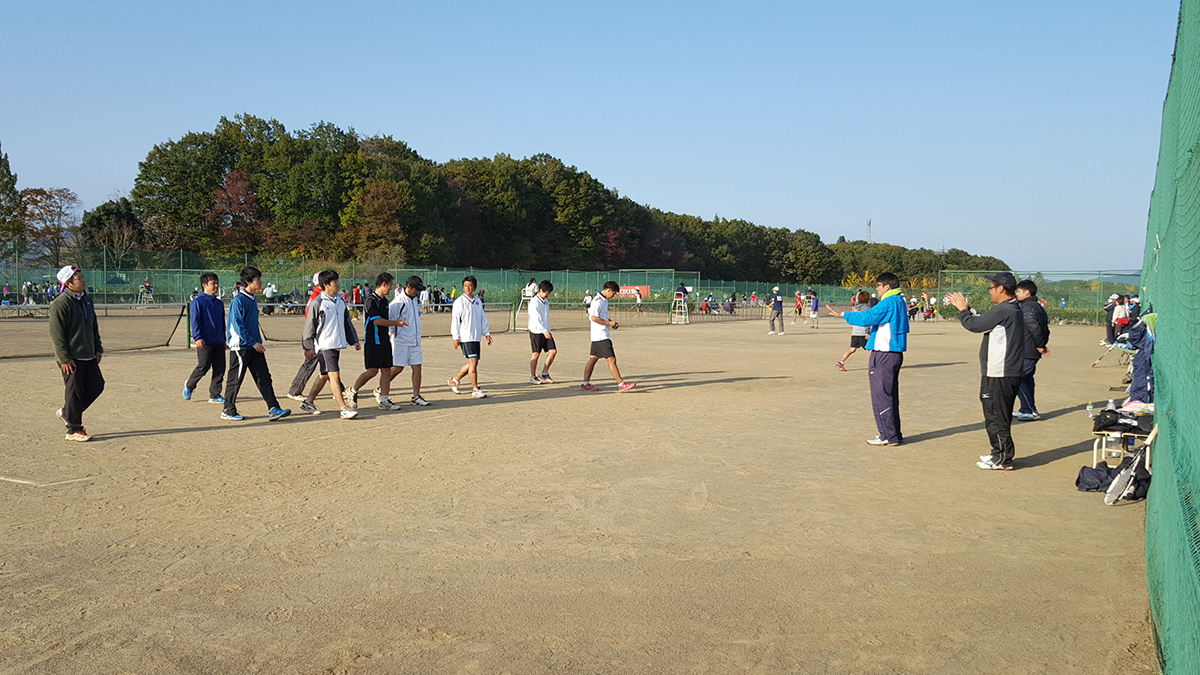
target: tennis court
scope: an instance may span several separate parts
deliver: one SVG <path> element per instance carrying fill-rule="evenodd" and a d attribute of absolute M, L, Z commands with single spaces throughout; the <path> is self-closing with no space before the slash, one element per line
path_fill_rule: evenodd
<path fill-rule="evenodd" d="M 767 336 L 765 321 L 636 327 L 613 332 L 620 368 L 639 387 L 622 395 L 597 367 L 598 394 L 578 391 L 588 332 L 560 331 L 555 385 L 527 386 L 528 341 L 524 332 L 498 335 L 479 365 L 486 401 L 451 395 L 444 381 L 462 362 L 447 338 L 425 340 L 425 395 L 434 405 L 391 414 L 365 407 L 358 420 L 340 421 L 327 394 L 317 401 L 327 413 L 269 423 L 251 382 L 242 387 L 244 423 L 220 422 L 218 406 L 179 397 L 196 355 L 179 347 L 109 354 L 102 362 L 108 389 L 85 418 L 93 443 L 68 444 L 52 411 L 61 404 L 62 384 L 51 357 L 0 360 L 0 386 L 11 394 L 0 411 L 0 552 L 0 673 L 732 673 L 1154 673 L 1143 551 L 1144 503 L 1106 508 L 1099 495 L 1076 492 L 1073 479 L 1092 451 L 1085 402 L 1107 400 L 1121 376 L 1115 366 L 1088 367 L 1099 353 L 1097 328 L 1056 326 L 1038 377 L 1039 406 L 1046 420 L 1014 426 L 1017 472 L 983 472 L 973 466 L 987 446 L 978 399 L 978 337 L 949 322 L 915 324 L 901 380 L 906 446 L 879 450 L 863 443 L 874 434 L 862 351 L 836 370 L 850 333 L 842 321 L 823 317 L 820 330 L 789 326 L 785 336 Z M 280 396 L 303 358 L 296 344 L 271 344 L 266 352 Z M 356 376 L 362 357 L 352 351 L 341 361 Z M 407 392 L 407 372 L 392 389 Z"/>

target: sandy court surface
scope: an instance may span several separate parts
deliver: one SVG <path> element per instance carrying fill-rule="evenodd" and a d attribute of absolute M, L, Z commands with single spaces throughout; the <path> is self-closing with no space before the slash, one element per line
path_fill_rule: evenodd
<path fill-rule="evenodd" d="M 425 342 L 427 408 L 391 413 L 365 408 L 357 421 L 300 414 L 272 424 L 247 377 L 241 423 L 221 422 L 218 406 L 179 397 L 195 353 L 176 349 L 111 354 L 102 364 L 109 388 L 85 418 L 94 443 L 68 444 L 52 411 L 61 404 L 62 380 L 50 358 L 1 360 L 0 476 L 27 482 L 0 481 L 0 673 L 1154 673 L 1143 556 L 1143 504 L 1107 508 L 1099 495 L 1076 492 L 1073 477 L 1091 457 L 1086 400 L 1107 401 L 1121 374 L 1115 364 L 1087 367 L 1100 354 L 1096 328 L 1053 327 L 1052 354 L 1039 369 L 1039 406 L 1046 420 L 1016 426 L 1017 472 L 984 472 L 973 465 L 987 447 L 978 397 L 978 338 L 952 323 L 915 324 L 901 383 L 905 446 L 875 449 L 863 352 L 850 358 L 848 374 L 834 368 L 850 332 L 839 320 L 823 319 L 820 331 L 790 326 L 786 336 L 767 336 L 765 322 L 645 327 L 613 333 L 621 369 L 639 387 L 621 395 L 598 367 L 599 394 L 577 390 L 589 340 L 585 331 L 559 332 L 558 385 L 527 386 L 528 339 L 523 332 L 498 336 L 480 364 L 487 400 L 452 395 L 443 383 L 462 361 L 446 338 Z M 267 354 L 280 396 L 302 359 L 298 347 L 275 346 Z M 351 351 L 341 361 L 356 375 L 362 358 Z"/>

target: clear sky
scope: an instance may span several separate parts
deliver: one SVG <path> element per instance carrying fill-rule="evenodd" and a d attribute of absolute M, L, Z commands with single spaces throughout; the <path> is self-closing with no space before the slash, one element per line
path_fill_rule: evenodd
<path fill-rule="evenodd" d="M 68 187 L 78 192 L 88 209 L 131 187 L 140 161 L 154 144 L 214 127 L 220 117 L 246 112 L 297 128 L 321 121 L 401 139 L 429 159 L 548 153 L 578 167 L 638 202 L 671 211 L 815 231 L 827 242 L 865 237 L 865 220 L 872 217 L 874 240 L 914 247 L 955 247 L 1000 257 L 1019 270 L 1139 268 L 1178 14 L 1178 0 L 949 2 L 535 2 L 60 2 L 7 3 L 0 25 L 0 140 L 22 187 Z"/>

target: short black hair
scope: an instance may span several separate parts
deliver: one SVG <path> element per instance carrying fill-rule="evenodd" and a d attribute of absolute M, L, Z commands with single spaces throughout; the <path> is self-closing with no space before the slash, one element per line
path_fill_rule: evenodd
<path fill-rule="evenodd" d="M 470 282 L 473 286 L 478 287 L 478 283 L 476 279 L 473 275 L 469 275 L 464 277 L 462 281 L 463 284 Z"/>
<path fill-rule="evenodd" d="M 388 272 L 381 272 L 376 278 L 374 287 L 377 288 L 385 284 L 392 284 L 394 281 L 394 277 Z"/>
<path fill-rule="evenodd" d="M 253 280 L 262 278 L 262 273 L 258 268 L 251 266 L 245 266 L 240 271 L 240 279 L 243 285 L 248 286 Z"/>
<path fill-rule="evenodd" d="M 1031 295 L 1036 295 L 1038 290 L 1036 283 L 1031 280 L 1023 280 L 1017 283 L 1016 288 L 1026 290 Z"/>
<path fill-rule="evenodd" d="M 218 275 L 212 272 L 206 272 L 200 276 L 199 282 L 202 287 L 211 281 L 219 282 Z"/>
<path fill-rule="evenodd" d="M 886 285 L 891 289 L 895 289 L 899 288 L 900 283 L 898 278 L 894 273 L 886 272 L 877 276 L 877 283 Z"/>
<path fill-rule="evenodd" d="M 543 280 L 539 285 L 539 290 L 544 291 L 548 293 L 553 291 L 554 287 L 550 280 Z"/>
<path fill-rule="evenodd" d="M 323 288 L 333 281 L 340 279 L 337 270 L 328 269 L 320 272 L 318 276 L 318 285 Z"/>
<path fill-rule="evenodd" d="M 615 293 L 620 293 L 620 287 L 618 283 L 610 280 L 605 282 L 602 287 L 602 290 L 605 289 L 613 291 Z"/>

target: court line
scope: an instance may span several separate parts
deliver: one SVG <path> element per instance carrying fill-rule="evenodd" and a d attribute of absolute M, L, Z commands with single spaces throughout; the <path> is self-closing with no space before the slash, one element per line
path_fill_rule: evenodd
<path fill-rule="evenodd" d="M 39 483 L 32 481 L 8 477 L 0 476 L 0 481 L 8 482 L 32 486 L 37 488 L 62 485 L 97 479 L 105 476 L 91 476 L 87 477 L 47 483 Z"/>

